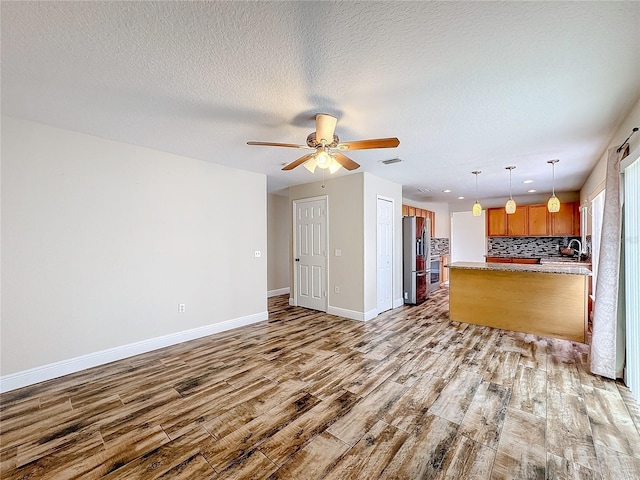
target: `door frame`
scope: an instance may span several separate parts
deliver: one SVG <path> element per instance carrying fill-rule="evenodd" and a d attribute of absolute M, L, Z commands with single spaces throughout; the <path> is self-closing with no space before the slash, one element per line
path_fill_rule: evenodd
<path fill-rule="evenodd" d="M 376 311 L 379 315 L 378 306 L 378 293 L 377 289 L 378 283 L 378 257 L 377 253 L 378 241 L 378 201 L 381 200 L 391 202 L 391 224 L 392 228 L 391 243 L 391 265 L 390 269 L 391 273 L 391 309 L 395 308 L 395 289 L 396 285 L 395 272 L 395 261 L 396 249 L 395 233 L 396 235 L 395 220 L 396 216 L 395 209 L 395 199 L 393 198 L 378 194 L 376 198 Z"/>
<path fill-rule="evenodd" d="M 326 221 L 325 236 L 325 256 L 324 267 L 325 273 L 324 277 L 325 281 L 323 286 L 324 292 L 324 311 L 326 314 L 328 307 L 328 296 L 329 276 L 329 264 L 328 260 L 329 256 L 329 200 L 328 195 L 322 195 L 320 196 L 296 199 L 293 200 L 292 205 L 293 226 L 292 231 L 292 256 L 290 260 L 293 270 L 293 295 L 290 295 L 290 305 L 294 306 L 298 306 L 298 272 L 295 264 L 295 260 L 298 251 L 297 238 L 297 204 L 301 203 L 324 200 L 326 209 L 325 214 Z"/>

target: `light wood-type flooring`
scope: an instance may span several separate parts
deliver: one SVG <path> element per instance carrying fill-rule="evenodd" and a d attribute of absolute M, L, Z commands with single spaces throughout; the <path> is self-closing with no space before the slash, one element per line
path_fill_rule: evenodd
<path fill-rule="evenodd" d="M 448 321 L 447 289 L 442 289 L 422 306 L 398 308 L 364 323 L 288 306 L 286 296 L 269 299 L 270 320 L 145 354 L 1 395 L 1 478 L 6 479 L 68 478 L 147 479 L 379 479 L 640 479 L 640 410 L 624 386 L 587 373 L 585 345 Z"/>

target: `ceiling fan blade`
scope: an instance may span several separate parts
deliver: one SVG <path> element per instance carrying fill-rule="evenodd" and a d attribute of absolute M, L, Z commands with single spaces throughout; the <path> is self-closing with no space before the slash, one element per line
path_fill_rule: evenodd
<path fill-rule="evenodd" d="M 319 144 L 322 139 L 324 139 L 328 145 L 333 141 L 333 138 L 337 121 L 337 118 L 327 114 L 316 114 L 316 139 Z"/>
<path fill-rule="evenodd" d="M 312 153 L 303 156 L 296 160 L 286 165 L 281 169 L 285 171 L 291 170 L 304 163 L 316 154 Z"/>
<path fill-rule="evenodd" d="M 364 140 L 340 143 L 337 147 L 338 149 L 351 151 L 352 150 L 374 149 L 379 148 L 394 148 L 398 146 L 400 142 L 398 138 L 393 137 L 389 138 L 385 138 Z"/>
<path fill-rule="evenodd" d="M 306 145 L 292 144 L 283 143 L 265 142 L 249 141 L 246 145 L 268 146 L 286 147 L 290 148 L 294 148 L 313 149 L 313 148 Z"/>
<path fill-rule="evenodd" d="M 346 156 L 339 152 L 332 152 L 332 155 L 334 155 L 337 162 L 343 167 L 348 170 L 354 170 L 360 167 L 360 165 Z"/>

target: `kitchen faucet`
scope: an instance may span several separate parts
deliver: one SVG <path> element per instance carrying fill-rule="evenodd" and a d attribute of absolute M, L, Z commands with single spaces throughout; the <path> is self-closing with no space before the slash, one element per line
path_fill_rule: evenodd
<path fill-rule="evenodd" d="M 579 259 L 582 252 L 582 246 L 580 241 L 576 239 L 571 239 L 566 247 L 570 248 L 573 242 L 577 242 L 578 246 L 578 257 Z"/>

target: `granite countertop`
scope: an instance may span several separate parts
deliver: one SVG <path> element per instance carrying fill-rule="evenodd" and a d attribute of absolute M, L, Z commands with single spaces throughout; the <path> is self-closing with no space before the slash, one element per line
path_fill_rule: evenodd
<path fill-rule="evenodd" d="M 567 264 L 558 265 L 558 264 L 549 265 L 541 264 L 525 264 L 503 263 L 464 262 L 456 262 L 444 266 L 450 268 L 480 270 L 509 271 L 520 272 L 548 273 L 559 274 L 585 275 L 589 277 L 592 273 L 590 269 L 581 264 L 566 262 Z"/>

